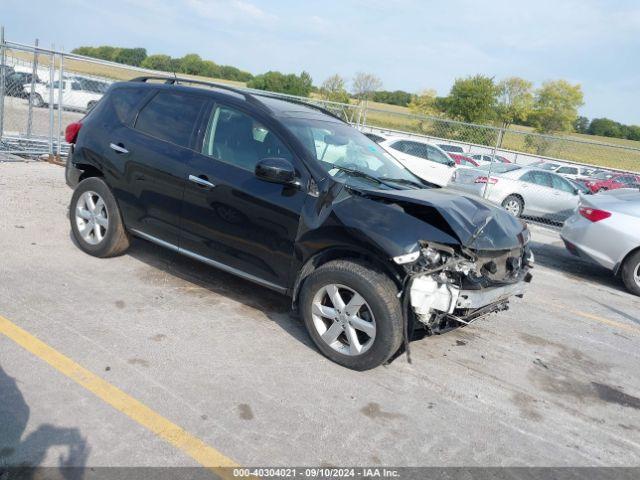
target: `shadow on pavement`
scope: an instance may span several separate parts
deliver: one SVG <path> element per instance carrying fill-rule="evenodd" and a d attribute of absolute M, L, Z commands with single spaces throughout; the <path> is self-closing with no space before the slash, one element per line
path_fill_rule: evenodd
<path fill-rule="evenodd" d="M 530 244 L 535 256 L 535 263 L 547 268 L 555 270 L 566 275 L 566 276 L 598 283 L 622 292 L 628 293 L 621 281 L 610 271 L 605 268 L 570 254 L 563 245 L 551 244 L 534 241 Z"/>
<path fill-rule="evenodd" d="M 291 298 L 213 267 L 191 259 L 142 239 L 134 238 L 129 249 L 126 254 L 154 268 L 216 294 L 261 312 L 291 336 L 309 348 L 315 349 L 301 320 L 291 314 Z"/>
<path fill-rule="evenodd" d="M 47 477 L 52 475 L 56 478 L 81 479 L 84 475 L 83 471 L 90 449 L 85 439 L 77 428 L 63 428 L 48 424 L 42 424 L 35 430 L 24 436 L 30 414 L 30 410 L 24 399 L 15 379 L 7 375 L 0 366 L 0 478 L 13 478 L 28 479 L 41 477 L 37 469 L 45 459 L 48 451 L 52 447 L 67 447 L 67 454 L 59 456 L 57 474 L 48 469 Z"/>

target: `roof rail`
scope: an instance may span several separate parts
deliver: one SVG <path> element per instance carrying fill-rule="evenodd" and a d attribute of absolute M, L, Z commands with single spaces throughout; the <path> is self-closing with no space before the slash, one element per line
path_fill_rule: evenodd
<path fill-rule="evenodd" d="M 165 85 L 166 84 L 174 85 L 178 83 L 189 83 L 197 85 L 203 85 L 230 91 L 244 96 L 247 100 L 254 96 L 251 93 L 235 87 L 225 84 L 214 82 L 210 82 L 180 77 L 152 76 L 141 76 L 129 80 L 132 82 L 146 82 L 149 80 L 164 80 Z"/>
<path fill-rule="evenodd" d="M 347 123 L 344 119 L 323 107 L 297 99 L 286 96 L 277 95 L 267 91 L 263 92 L 251 92 L 225 84 L 191 79 L 182 77 L 150 76 L 141 76 L 129 80 L 132 82 L 146 82 L 149 80 L 164 80 L 165 84 L 175 85 L 180 82 L 208 86 L 230 91 L 244 96 L 247 101 L 260 105 L 263 107 L 269 108 L 263 103 L 256 97 L 262 97 L 275 99 L 306 106 L 319 111 L 343 122 Z"/>

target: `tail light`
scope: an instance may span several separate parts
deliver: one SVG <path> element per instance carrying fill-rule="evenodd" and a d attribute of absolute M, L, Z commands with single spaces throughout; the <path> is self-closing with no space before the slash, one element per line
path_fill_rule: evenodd
<path fill-rule="evenodd" d="M 475 179 L 475 183 L 494 184 L 498 183 L 498 178 L 484 176 L 480 176 Z"/>
<path fill-rule="evenodd" d="M 579 209 L 580 216 L 581 215 L 587 219 L 592 222 L 597 222 L 611 217 L 611 213 L 607 211 L 581 206 Z"/>
<path fill-rule="evenodd" d="M 66 127 L 65 134 L 65 139 L 67 143 L 75 143 L 77 139 L 77 136 L 82 126 L 81 122 L 73 122 Z"/>

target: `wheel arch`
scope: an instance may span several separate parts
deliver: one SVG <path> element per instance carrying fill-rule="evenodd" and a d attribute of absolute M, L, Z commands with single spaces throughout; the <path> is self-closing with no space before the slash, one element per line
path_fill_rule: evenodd
<path fill-rule="evenodd" d="M 614 275 L 619 276 L 621 272 L 622 268 L 622 267 L 629 258 L 638 252 L 640 252 L 640 246 L 639 246 L 632 249 L 624 255 L 624 257 L 618 262 L 614 268 Z"/>
<path fill-rule="evenodd" d="M 318 268 L 323 265 L 331 261 L 338 260 L 350 260 L 368 264 L 378 269 L 386 274 L 394 283 L 398 288 L 402 288 L 403 273 L 400 266 L 393 264 L 390 259 L 387 263 L 373 253 L 356 247 L 341 246 L 330 248 L 317 252 L 307 259 L 297 275 L 290 292 L 292 300 L 292 307 L 294 311 L 297 310 L 299 295 L 306 278 Z"/>

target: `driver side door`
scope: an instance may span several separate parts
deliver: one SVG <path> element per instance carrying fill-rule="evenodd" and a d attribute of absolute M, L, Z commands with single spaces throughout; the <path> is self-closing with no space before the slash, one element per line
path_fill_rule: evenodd
<path fill-rule="evenodd" d="M 272 130 L 249 113 L 228 105 L 216 104 L 202 126 L 203 136 L 187 168 L 187 179 L 183 202 L 181 250 L 188 255 L 280 291 L 284 290 L 289 283 L 290 270 L 302 207 L 306 197 L 306 189 L 298 187 L 267 182 L 256 177 L 254 173 L 256 165 L 261 159 L 271 157 L 285 158 L 293 164 L 304 186 L 308 175 L 291 151 Z"/>

